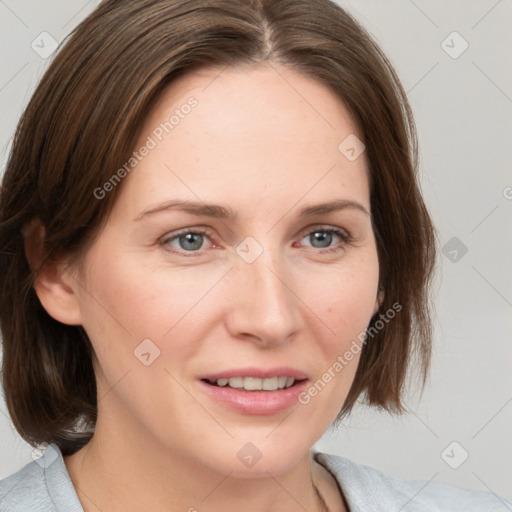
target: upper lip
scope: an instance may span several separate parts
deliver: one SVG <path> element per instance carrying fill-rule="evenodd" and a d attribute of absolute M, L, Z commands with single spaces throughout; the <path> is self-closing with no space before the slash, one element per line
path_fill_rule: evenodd
<path fill-rule="evenodd" d="M 244 377 L 269 378 L 282 376 L 291 377 L 297 380 L 302 380 L 308 378 L 306 373 L 298 369 L 282 366 L 284 367 L 276 367 L 267 369 L 263 368 L 252 367 L 233 369 L 222 371 L 201 376 L 200 379 L 203 380 L 215 381 L 219 379 L 226 378 L 226 379 L 240 377 Z"/>

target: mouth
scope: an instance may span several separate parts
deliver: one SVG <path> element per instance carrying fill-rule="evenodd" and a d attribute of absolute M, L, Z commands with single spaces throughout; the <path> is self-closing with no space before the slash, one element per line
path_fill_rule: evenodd
<path fill-rule="evenodd" d="M 249 368 L 234 370 L 203 376 L 199 379 L 202 388 L 206 395 L 217 404 L 245 415 L 265 416 L 280 413 L 295 406 L 298 402 L 298 396 L 306 387 L 309 379 L 306 373 L 290 368 L 282 367 L 266 370 L 255 368 Z"/>
<path fill-rule="evenodd" d="M 213 379 L 200 379 L 204 382 L 210 385 L 218 387 L 224 387 L 241 390 L 250 391 L 276 391 L 289 388 L 296 385 L 306 379 L 297 379 L 293 377 L 284 375 L 264 378 L 255 377 L 251 376 Z"/>

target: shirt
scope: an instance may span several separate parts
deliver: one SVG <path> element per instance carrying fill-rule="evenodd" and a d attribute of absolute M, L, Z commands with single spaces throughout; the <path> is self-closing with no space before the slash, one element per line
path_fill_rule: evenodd
<path fill-rule="evenodd" d="M 512 503 L 489 492 L 469 491 L 432 481 L 408 481 L 387 475 L 373 468 L 358 464 L 340 456 L 315 451 L 314 456 L 316 461 L 327 469 L 335 478 L 346 499 L 350 512 L 501 512 L 512 511 Z M 84 512 L 67 470 L 60 450 L 56 444 L 51 444 L 42 457 L 27 464 L 17 472 L 0 481 L 0 512 Z"/>

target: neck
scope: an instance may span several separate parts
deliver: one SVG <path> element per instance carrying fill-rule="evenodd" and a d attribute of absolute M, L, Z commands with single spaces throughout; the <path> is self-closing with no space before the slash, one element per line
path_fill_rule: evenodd
<path fill-rule="evenodd" d="M 85 512 L 101 510 L 109 512 L 151 510 L 156 512 L 187 511 L 231 512 L 242 510 L 249 512 L 323 511 L 313 484 L 313 479 L 321 494 L 328 503 L 332 492 L 331 483 L 327 483 L 326 476 L 307 453 L 295 466 L 276 476 L 268 472 L 255 478 L 237 477 L 230 473 L 224 474 L 162 446 L 145 434 L 129 429 L 114 433 L 103 422 L 98 421 L 93 439 L 81 450 L 75 454 L 64 458 L 67 468 Z"/>

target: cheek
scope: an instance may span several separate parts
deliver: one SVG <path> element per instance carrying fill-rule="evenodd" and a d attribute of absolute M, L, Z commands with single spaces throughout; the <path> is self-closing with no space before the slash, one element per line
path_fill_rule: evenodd
<path fill-rule="evenodd" d="M 336 268 L 324 268 L 322 272 L 317 270 L 315 279 L 303 280 L 303 296 L 311 298 L 308 305 L 332 331 L 331 344 L 333 350 L 339 350 L 366 329 L 375 309 L 379 275 L 379 268 L 376 253 L 368 250 L 368 253 L 348 259 Z"/>
<path fill-rule="evenodd" d="M 114 256 L 100 247 L 90 255 L 89 268 L 93 269 L 81 304 L 85 319 L 84 326 L 94 340 L 123 338 L 122 344 L 128 344 L 132 349 L 145 338 L 151 339 L 161 346 L 187 326 L 189 336 L 213 315 L 223 307 L 220 289 L 228 296 L 236 295 L 236 290 L 227 290 L 224 283 L 218 286 L 229 268 L 225 266 L 201 265 L 176 269 L 144 264 L 130 252 Z M 318 334 L 322 331 L 325 343 L 331 344 L 331 350 L 338 350 L 367 327 L 374 310 L 378 281 L 378 262 L 375 248 L 370 246 L 364 251 L 352 251 L 338 263 L 330 264 L 309 263 L 299 268 L 295 267 L 289 276 L 300 300 L 296 306 L 301 309 L 301 301 L 313 315 L 311 321 L 317 324 L 308 326 Z M 326 324 L 334 336 L 326 338 Z M 172 343 L 176 349 L 181 344 Z"/>
<path fill-rule="evenodd" d="M 157 348 L 153 351 L 159 354 L 154 366 L 169 366 L 169 362 L 190 359 L 200 348 L 200 344 L 192 341 L 204 339 L 204 325 L 219 307 L 220 301 L 212 304 L 212 291 L 226 272 L 225 267 L 208 268 L 192 267 L 175 270 L 160 266 L 149 265 L 129 254 L 120 254 L 116 257 L 103 258 L 99 251 L 90 255 L 89 268 L 93 269 L 81 298 L 81 307 L 84 319 L 84 327 L 92 342 L 101 365 L 106 372 L 112 371 L 114 379 L 123 369 L 130 368 L 134 365 L 138 370 L 140 365 L 133 354 L 143 342 L 151 348 L 151 344 L 143 340 L 150 340 Z"/>
<path fill-rule="evenodd" d="M 324 276 L 318 275 L 316 280 L 308 280 L 303 289 L 304 296 L 312 296 L 311 307 L 316 316 L 314 332 L 319 356 L 317 367 L 318 371 L 310 385 L 299 397 L 299 403 L 307 410 L 309 415 L 327 418 L 329 424 L 336 418 L 344 403 L 347 395 L 354 380 L 364 343 L 364 334 L 374 313 L 379 277 L 377 257 L 370 253 L 368 258 L 362 258 L 357 262 L 342 266 L 334 273 L 331 268 Z"/>
<path fill-rule="evenodd" d="M 149 257 L 134 255 L 126 251 L 114 257 L 110 255 L 102 259 L 101 247 L 96 254 L 92 254 L 88 264 L 94 271 L 85 287 L 86 291 L 82 301 L 85 310 L 92 316 L 104 317 L 110 324 L 114 319 L 114 328 L 123 328 L 135 335 L 161 338 L 197 304 L 222 273 L 222 269 L 207 272 L 194 268 L 173 269 L 148 265 Z"/>

